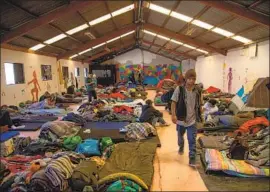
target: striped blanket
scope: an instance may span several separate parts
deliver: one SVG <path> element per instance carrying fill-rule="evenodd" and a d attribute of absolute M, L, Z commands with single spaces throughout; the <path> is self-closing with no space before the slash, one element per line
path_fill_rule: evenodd
<path fill-rule="evenodd" d="M 242 177 L 265 177 L 269 176 L 269 169 L 255 167 L 247 163 L 243 160 L 236 160 L 230 159 L 226 156 L 226 152 L 224 151 L 219 151 L 215 149 L 206 149 L 205 152 L 206 167 L 206 171 L 222 171 L 228 174 L 237 176 Z"/>

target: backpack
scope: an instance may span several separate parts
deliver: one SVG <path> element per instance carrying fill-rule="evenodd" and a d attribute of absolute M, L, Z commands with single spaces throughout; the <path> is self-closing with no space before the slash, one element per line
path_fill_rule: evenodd
<path fill-rule="evenodd" d="M 246 156 L 248 151 L 248 147 L 247 146 L 244 142 L 244 141 L 238 138 L 235 138 L 235 139 L 232 143 L 229 149 L 229 153 L 227 155 L 228 158 L 238 160 L 244 160 Z"/>

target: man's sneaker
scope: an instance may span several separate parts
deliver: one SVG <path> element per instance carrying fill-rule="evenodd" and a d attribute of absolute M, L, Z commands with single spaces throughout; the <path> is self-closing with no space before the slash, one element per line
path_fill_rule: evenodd
<path fill-rule="evenodd" d="M 189 166 L 196 168 L 196 160 L 194 159 L 190 159 L 189 162 Z"/>
<path fill-rule="evenodd" d="M 14 129 L 20 129 L 25 128 L 25 125 L 22 125 L 18 126 L 12 125 L 11 128 Z"/>
<path fill-rule="evenodd" d="M 183 149 L 179 149 L 178 152 L 179 155 L 183 155 L 184 154 L 184 150 Z"/>

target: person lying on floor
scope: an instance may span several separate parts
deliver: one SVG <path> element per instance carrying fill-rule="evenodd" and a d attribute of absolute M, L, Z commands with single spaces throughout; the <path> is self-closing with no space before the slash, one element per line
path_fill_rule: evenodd
<path fill-rule="evenodd" d="M 56 101 L 56 97 L 53 93 L 50 98 L 45 99 L 42 101 L 31 104 L 33 105 L 28 106 L 28 109 L 49 109 L 57 107 L 55 105 Z"/>
<path fill-rule="evenodd" d="M 156 110 L 153 106 L 153 102 L 150 100 L 146 100 L 146 105 L 143 105 L 142 110 L 142 112 L 140 118 L 139 117 L 140 122 L 147 122 L 153 125 L 154 127 L 158 126 L 157 122 L 158 124 L 159 122 L 159 126 L 169 126 L 169 124 L 165 122 L 164 118 L 163 120 L 163 115 L 160 111 Z"/>
<path fill-rule="evenodd" d="M 44 100 L 48 98 L 50 98 L 51 94 L 47 91 L 39 98 L 39 102 Z"/>
<path fill-rule="evenodd" d="M 10 116 L 9 112 L 0 108 L 0 127 L 8 126 L 8 128 L 14 129 L 19 128 L 23 128 L 26 126 L 24 125 L 14 125 L 14 124 L 11 119 Z"/>
<path fill-rule="evenodd" d="M 210 99 L 210 100 L 206 102 L 202 108 L 204 119 L 206 122 L 208 115 L 210 115 L 218 111 L 218 107 L 216 106 L 217 102 L 218 101 L 214 99 Z"/>

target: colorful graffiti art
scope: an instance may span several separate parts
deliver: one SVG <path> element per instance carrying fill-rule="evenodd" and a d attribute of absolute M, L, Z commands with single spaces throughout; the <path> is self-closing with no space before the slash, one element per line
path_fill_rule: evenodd
<path fill-rule="evenodd" d="M 177 65 L 167 64 L 161 64 L 157 65 L 149 65 L 145 66 L 139 65 L 120 65 L 119 70 L 120 76 L 120 80 L 123 81 L 127 81 L 128 77 L 131 73 L 133 70 L 135 73 L 135 77 L 137 80 L 136 76 L 137 72 L 143 69 L 144 79 L 144 84 L 153 85 L 157 85 L 160 80 L 165 79 L 171 79 L 175 81 L 178 81 L 179 77 L 182 73 L 182 69 L 181 64 Z"/>

